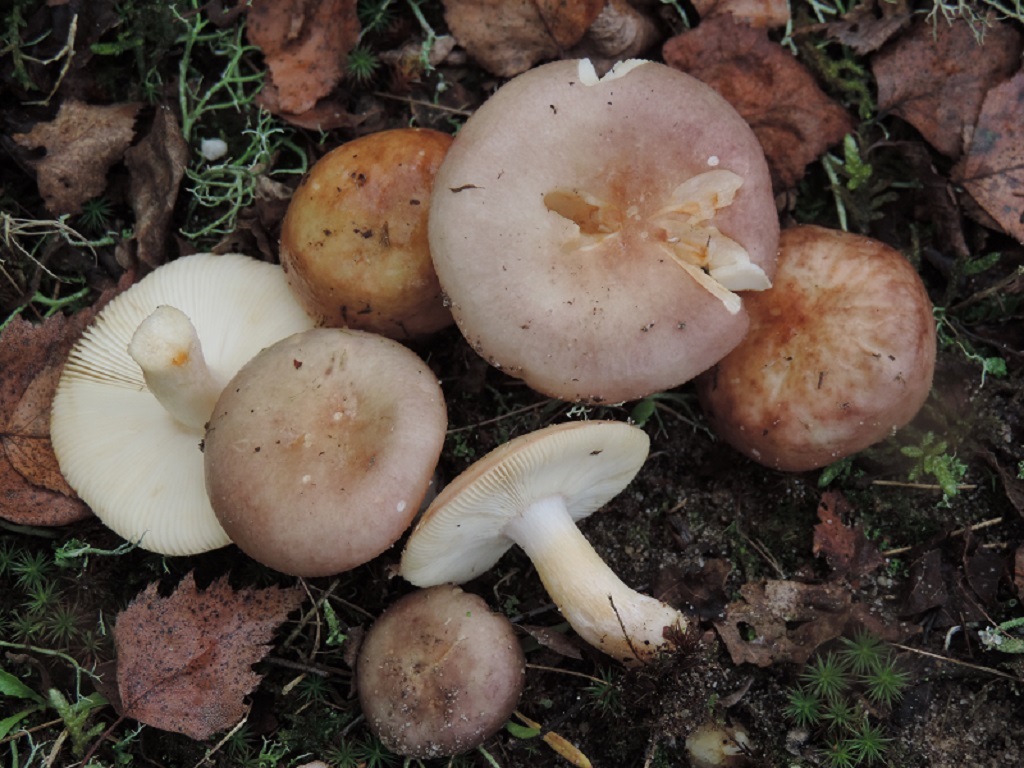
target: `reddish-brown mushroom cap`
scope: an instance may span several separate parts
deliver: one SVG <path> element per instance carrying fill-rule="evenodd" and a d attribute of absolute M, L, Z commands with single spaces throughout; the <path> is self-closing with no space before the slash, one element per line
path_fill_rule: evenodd
<path fill-rule="evenodd" d="M 769 174 L 761 147 L 748 125 L 722 97 L 696 79 L 656 62 L 624 61 L 600 79 L 585 60 L 555 62 L 534 69 L 508 82 L 465 123 L 437 174 L 430 215 L 430 244 L 437 272 L 460 330 L 483 358 L 540 391 L 567 400 L 612 402 L 635 398 L 685 382 L 711 365 L 741 341 L 748 323 L 736 291 L 767 288 L 774 270 L 778 225 Z"/>
<path fill-rule="evenodd" d="M 427 219 L 434 176 L 452 141 L 451 135 L 428 129 L 404 128 L 370 134 L 333 149 L 313 166 L 293 196 L 282 224 L 280 257 L 292 291 L 320 325 L 364 329 L 400 340 L 430 334 L 451 324 L 451 314 L 445 305 L 429 253 Z"/>
<path fill-rule="evenodd" d="M 918 274 L 897 250 L 866 237 L 814 226 L 799 226 L 782 232 L 778 268 L 773 289 L 747 297 L 746 306 L 752 320 L 749 334 L 737 348 L 697 381 L 699 396 L 714 431 L 733 447 L 762 464 L 781 470 L 800 471 L 824 466 L 884 439 L 913 418 L 929 395 L 935 359 L 936 333 L 930 300 Z"/>
<path fill-rule="evenodd" d="M 524 681 L 525 661 L 511 624 L 503 615 L 492 613 L 482 598 L 450 585 L 442 585 L 407 594 L 386 610 L 371 628 L 362 642 L 357 664 L 358 693 L 367 724 L 388 748 L 404 756 L 423 758 L 453 755 L 475 748 L 500 729 L 512 713 L 520 697 Z"/>
<path fill-rule="evenodd" d="M 378 335 L 346 329 L 315 329 L 286 338 L 259 353 L 228 383 L 216 404 L 205 437 L 206 486 L 214 511 L 231 540 L 254 559 L 291 575 L 316 576 L 340 573 L 368 561 L 392 545 L 409 525 L 425 494 L 442 447 L 447 422 L 445 404 L 437 379 L 423 361 L 401 344 Z"/>

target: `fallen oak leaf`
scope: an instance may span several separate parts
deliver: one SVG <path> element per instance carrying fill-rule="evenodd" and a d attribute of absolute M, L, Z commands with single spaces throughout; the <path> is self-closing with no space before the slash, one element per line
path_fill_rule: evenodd
<path fill-rule="evenodd" d="M 79 214 L 85 202 L 102 194 L 106 187 L 106 174 L 110 167 L 120 160 L 134 136 L 134 123 L 140 104 L 128 103 L 99 106 L 68 99 L 62 103 L 55 120 L 37 124 L 27 133 L 14 134 L 13 138 L 21 146 L 30 149 L 45 148 L 46 155 L 33 163 L 37 172 L 37 183 L 47 209 L 54 214 Z"/>
<path fill-rule="evenodd" d="M 1024 121 L 1021 116 L 1024 102 L 1024 69 L 1006 82 L 991 89 L 986 96 L 964 160 L 954 170 L 954 179 L 963 185 L 971 196 L 1006 233 L 1024 244 Z"/>
<path fill-rule="evenodd" d="M 876 54 L 872 61 L 872 71 L 877 81 L 879 110 L 897 115 L 917 129 L 929 144 L 946 156 L 955 159 L 962 154 L 965 135 L 978 117 L 988 88 L 1010 77 L 1019 62 L 1022 43 L 1021 33 L 1008 24 L 993 22 L 986 30 L 983 45 L 979 45 L 967 20 L 958 19 L 948 24 L 933 25 L 920 16 L 918 21 L 892 44 Z"/>
<path fill-rule="evenodd" d="M 862 526 L 848 526 L 843 523 L 843 518 L 850 510 L 850 505 L 840 493 L 827 490 L 820 499 L 817 512 L 820 521 L 814 528 L 812 552 L 817 556 L 824 556 L 836 575 L 851 578 L 855 583 L 860 576 L 868 574 L 884 565 L 886 561 L 877 548 L 865 535 Z"/>
<path fill-rule="evenodd" d="M 251 667 L 268 653 L 273 632 L 304 599 L 304 592 L 299 587 L 232 590 L 225 576 L 213 582 L 204 592 L 197 589 L 192 572 L 187 575 L 169 597 L 160 597 L 154 581 L 117 618 L 114 632 L 120 705 L 119 714 L 163 730 L 180 733 L 200 741 L 235 724 L 246 713 L 244 699 L 262 679 Z"/>
<path fill-rule="evenodd" d="M 752 663 L 762 668 L 778 663 L 805 663 L 819 646 L 842 635 L 863 628 L 885 641 L 901 641 L 917 630 L 914 625 L 882 616 L 866 604 L 855 602 L 849 586 L 837 583 L 813 584 L 780 580 L 770 580 L 765 582 L 744 584 L 740 588 L 741 599 L 730 604 L 723 619 L 714 624 L 734 663 Z"/>
<path fill-rule="evenodd" d="M 320 98 L 331 92 L 344 75 L 348 53 L 358 44 L 360 30 L 355 0 L 254 0 L 247 16 L 246 29 L 249 41 L 262 50 L 270 75 L 260 101 L 274 113 L 302 114 L 312 108 Z"/>
<path fill-rule="evenodd" d="M 126 273 L 115 287 L 104 291 L 94 305 L 71 316 L 55 315 L 36 325 L 20 317 L 15 318 L 0 335 L 0 517 L 22 525 L 53 526 L 69 524 L 89 517 L 92 513 L 65 481 L 60 471 L 49 437 L 49 415 L 54 392 L 65 360 L 71 348 L 99 310 L 112 298 L 131 283 L 132 276 Z"/>
<path fill-rule="evenodd" d="M 665 62 L 700 79 L 720 93 L 750 125 L 762 145 L 777 192 L 791 188 L 803 177 L 806 166 L 853 129 L 852 119 L 841 106 L 829 98 L 816 84 L 810 72 L 780 45 L 769 40 L 766 30 L 750 28 L 734 22 L 728 14 L 704 20 L 699 26 L 667 41 L 662 49 Z"/>

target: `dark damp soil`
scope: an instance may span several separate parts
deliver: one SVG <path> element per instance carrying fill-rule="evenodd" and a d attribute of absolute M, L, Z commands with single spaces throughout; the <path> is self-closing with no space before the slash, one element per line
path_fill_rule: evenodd
<path fill-rule="evenodd" d="M 899 200 L 881 206 L 865 231 L 901 249 L 917 264 L 934 303 L 946 309 L 933 393 L 915 422 L 888 441 L 825 471 L 790 474 L 771 471 L 742 457 L 710 434 L 691 384 L 639 403 L 583 408 L 547 399 L 483 362 L 454 328 L 413 346 L 440 377 L 448 403 L 451 427 L 436 475 L 439 487 L 507 439 L 553 423 L 577 418 L 639 419 L 652 439 L 650 458 L 629 488 L 580 527 L 624 582 L 679 605 L 695 617 L 677 653 L 638 668 L 624 669 L 574 640 L 524 555 L 510 551 L 491 572 L 465 586 L 516 622 L 529 665 L 520 711 L 598 766 L 688 766 L 685 738 L 706 721 L 744 728 L 750 738 L 744 761 L 755 766 L 848 765 L 828 749 L 841 739 L 823 725 L 801 728 L 786 710 L 810 662 L 842 649 L 839 638 L 867 629 L 891 642 L 886 651 L 907 682 L 888 705 L 851 693 L 855 708 L 884 735 L 884 755 L 873 764 L 908 767 L 1016 766 L 1024 763 L 1024 654 L 986 649 L 978 632 L 1024 615 L 1024 376 L 1019 274 L 1022 245 L 966 217 L 956 223 L 976 258 L 999 252 L 990 270 L 966 275 L 944 241 L 924 198 L 904 189 Z M 113 707 L 82 705 L 95 686 L 75 668 L 110 671 L 114 655 L 109 633 L 117 614 L 151 581 L 168 591 L 189 571 L 201 586 L 226 573 L 236 587 L 291 583 L 231 548 L 190 558 L 163 558 L 137 550 L 110 555 L 122 542 L 93 518 L 54 530 L 5 522 L 0 530 L 0 666 L 7 679 L 0 719 L 27 710 L 20 724 L 0 733 L 0 752 L 20 765 L 77 765 L 88 752 L 95 766 L 298 766 L 320 759 L 334 768 L 403 764 L 375 741 L 360 718 L 350 668 L 354 646 L 376 615 L 411 587 L 393 574 L 401 545 L 347 574 L 303 582 L 311 599 L 282 628 L 266 659 L 243 727 L 203 743 L 119 719 Z M 13 0 L 19 21 L 0 46 L 0 65 L 6 68 L 18 51 L 36 58 L 0 77 L 2 239 L 0 245 L 0 316 L 41 320 L 51 299 L 85 288 L 81 299 L 58 306 L 67 313 L 86 306 L 136 263 L 133 216 L 123 165 L 111 168 L 100 219 L 70 218 L 95 244 L 77 247 L 57 234 L 12 236 L 12 222 L 54 222 L 37 192 L 31 159 L 11 138 L 73 99 L 106 103 L 142 99 L 141 84 L 118 81 L 145 70 L 164 74 L 139 113 L 148 124 L 158 101 L 169 103 L 180 45 L 146 0 L 55 3 Z M 326 132 L 290 127 L 292 146 L 312 159 L 356 135 L 410 123 L 451 131 L 501 83 L 457 50 L 432 71 L 413 71 L 385 62 L 367 84 L 343 83 L 336 92 L 355 124 Z M 745 642 L 757 643 L 755 628 L 732 613 L 766 583 L 828 588 L 831 604 L 776 618 L 789 645 L 762 664 L 735 662 L 721 630 L 733 626 Z M 202 241 L 170 236 L 165 260 L 195 249 L 241 250 L 273 261 L 282 210 L 298 176 L 273 178 L 274 195 L 260 197 L 239 213 L 234 231 Z M 565 765 L 573 754 L 515 722 L 476 753 L 426 764 L 521 768 Z M 836 225 L 828 178 L 813 164 L 800 188 L 779 196 L 783 218 Z M 879 553 L 851 567 L 836 567 L 814 536 L 824 493 L 828 504 L 842 498 L 841 519 L 861 552 Z M 77 13 L 92 52 L 83 51 L 47 105 L 31 103 L 57 82 L 54 67 L 43 62 L 61 47 L 31 40 L 66 31 Z M 379 54 L 422 42 L 422 27 L 406 3 L 378 3 L 396 14 L 391 27 L 364 40 Z M 78 719 L 15 693 L 11 677 L 41 696 L 55 689 L 83 715 Z M 196 223 L 184 189 L 174 204 L 173 233 Z M 86 543 L 93 553 L 58 566 L 54 555 L 70 542 Z M 439 36 L 447 31 L 439 4 L 426 2 L 421 8 Z M 885 128 L 929 151 L 908 127 L 889 117 Z M 345 639 L 329 642 L 325 602 Z M 72 617 L 66 631 L 53 617 L 63 611 Z M 956 493 L 944 500 L 940 480 L 951 482 Z M 982 360 L 1005 363 L 982 376 Z M 922 453 L 941 469 L 922 472 Z"/>

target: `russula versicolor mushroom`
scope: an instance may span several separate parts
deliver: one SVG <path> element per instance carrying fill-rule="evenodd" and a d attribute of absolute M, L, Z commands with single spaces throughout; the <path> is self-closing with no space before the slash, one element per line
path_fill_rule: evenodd
<path fill-rule="evenodd" d="M 51 439 L 63 475 L 106 526 L 145 549 L 168 555 L 187 555 L 214 549 L 230 543 L 211 509 L 205 490 L 201 447 L 204 425 L 223 386 L 245 362 L 265 346 L 313 324 L 290 292 L 281 268 L 237 254 L 195 254 L 163 265 L 113 299 L 97 316 L 67 357 L 51 408 Z"/>
<path fill-rule="evenodd" d="M 630 483 L 648 455 L 649 439 L 640 428 L 614 421 L 561 423 L 511 440 L 483 457 L 445 487 L 424 513 L 407 542 L 401 561 L 400 575 L 421 588 L 447 582 L 462 583 L 489 569 L 512 544 L 518 544 L 531 559 L 550 597 L 579 636 L 588 643 L 624 663 L 643 661 L 670 647 L 671 629 L 683 630 L 687 622 L 677 610 L 624 584 L 608 567 L 575 525 L 601 507 Z"/>
<path fill-rule="evenodd" d="M 445 307 L 428 248 L 427 219 L 434 176 L 452 140 L 450 135 L 429 129 L 400 128 L 367 135 L 335 148 L 315 163 L 291 199 L 281 228 L 280 257 L 292 290 L 320 325 L 368 330 L 400 340 L 427 335 L 452 324 L 451 312 Z"/>
<path fill-rule="evenodd" d="M 734 448 L 766 466 L 790 472 L 819 468 L 886 438 L 914 417 L 930 392 L 936 352 L 936 332 L 931 303 L 918 273 L 898 251 L 876 240 L 815 226 L 799 226 L 782 232 L 778 269 L 773 288 L 745 300 L 752 324 L 748 335 L 738 347 L 698 380 L 698 395 L 714 431 Z"/>
<path fill-rule="evenodd" d="M 458 754 L 479 746 L 502 727 L 515 709 L 524 684 L 525 660 L 511 624 L 504 616 L 491 612 L 483 599 L 449 584 L 413 592 L 396 601 L 375 621 L 361 643 L 356 669 L 358 695 L 367 724 L 387 748 L 401 755 L 422 759 Z"/>
<path fill-rule="evenodd" d="M 474 349 L 492 364 L 546 394 L 570 401 L 615 402 L 633 399 L 686 382 L 730 351 L 746 333 L 747 318 L 738 293 L 768 288 L 776 256 L 778 221 L 764 153 L 750 128 L 724 99 L 697 79 L 658 63 L 635 60 L 621 62 L 599 79 L 588 60 L 555 62 L 535 68 L 503 85 L 462 127 L 438 172 L 431 204 L 429 237 L 436 270 L 459 328 Z"/>
<path fill-rule="evenodd" d="M 372 559 L 393 544 L 410 524 L 426 492 L 443 443 L 447 422 L 446 406 L 437 378 L 420 358 L 396 341 L 374 334 L 347 329 L 313 329 L 286 338 L 257 354 L 230 380 L 217 402 L 207 428 L 204 451 L 207 489 L 213 509 L 231 540 L 257 561 L 291 575 L 320 576 L 344 572 Z"/>

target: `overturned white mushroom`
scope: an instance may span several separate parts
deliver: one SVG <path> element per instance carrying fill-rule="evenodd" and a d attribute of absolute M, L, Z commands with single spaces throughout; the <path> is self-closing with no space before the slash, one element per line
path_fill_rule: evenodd
<path fill-rule="evenodd" d="M 205 491 L 202 445 L 204 427 L 223 386 L 256 352 L 284 337 L 312 326 L 312 321 L 291 294 L 281 268 L 240 255 L 196 254 L 165 264 L 109 302 L 72 349 L 57 388 L 51 414 L 51 439 L 63 476 L 101 520 L 120 535 L 148 550 L 169 555 L 196 554 L 230 543 L 214 514 Z"/>
<path fill-rule="evenodd" d="M 649 439 L 641 429 L 611 420 L 560 424 L 515 439 L 489 453 L 449 484 L 436 498 L 410 536 L 401 560 L 401 575 L 418 586 L 465 582 L 490 568 L 511 545 L 518 544 L 528 554 L 553 601 L 582 640 L 623 662 L 634 663 L 654 657 L 661 650 L 672 648 L 672 632 L 685 630 L 686 619 L 672 607 L 628 587 L 605 563 L 577 528 L 575 523 L 598 509 L 628 485 L 643 463 L 649 450 Z"/>

